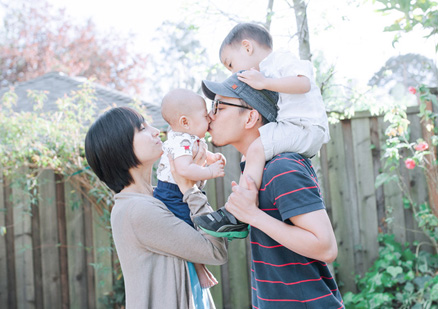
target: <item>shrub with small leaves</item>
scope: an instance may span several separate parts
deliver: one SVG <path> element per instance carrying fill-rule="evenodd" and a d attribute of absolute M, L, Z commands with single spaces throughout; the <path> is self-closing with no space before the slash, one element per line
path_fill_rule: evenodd
<path fill-rule="evenodd" d="M 419 308 L 437 308 L 438 304 L 438 261 L 438 255 L 433 255 L 427 252 L 418 250 L 414 253 L 407 244 L 402 245 L 394 240 L 394 235 L 387 235 L 381 234 L 379 237 L 380 248 L 379 249 L 379 256 L 367 273 L 361 278 L 357 276 L 356 280 L 359 291 L 357 294 L 348 291 L 343 297 L 346 308 Z"/>

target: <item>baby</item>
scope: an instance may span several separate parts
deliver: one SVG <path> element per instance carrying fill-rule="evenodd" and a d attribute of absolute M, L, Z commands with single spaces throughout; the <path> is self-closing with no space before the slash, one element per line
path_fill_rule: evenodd
<path fill-rule="evenodd" d="M 158 184 L 154 191 L 153 195 L 164 203 L 176 216 L 190 225 L 194 226 L 190 218 L 190 211 L 188 205 L 183 202 L 183 196 L 173 178 L 170 169 L 168 154 L 172 155 L 174 159 L 174 164 L 176 172 L 184 177 L 198 182 L 198 186 L 202 187 L 205 180 L 224 176 L 225 157 L 219 153 L 215 154 L 207 151 L 207 158 L 205 166 L 196 165 L 193 161 L 193 146 L 205 142 L 203 138 L 208 130 L 210 119 L 206 108 L 206 104 L 203 98 L 197 94 L 191 91 L 183 89 L 175 89 L 167 94 L 163 99 L 161 107 L 161 112 L 163 117 L 170 126 L 167 140 L 163 145 L 163 154 L 159 163 L 157 172 Z M 194 263 L 200 283 L 202 288 L 209 288 L 217 284 L 217 281 L 204 265 Z"/>

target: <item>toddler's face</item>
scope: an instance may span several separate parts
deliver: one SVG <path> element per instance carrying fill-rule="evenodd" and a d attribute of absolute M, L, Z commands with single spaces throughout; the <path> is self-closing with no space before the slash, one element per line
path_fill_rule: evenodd
<path fill-rule="evenodd" d="M 252 68 L 259 69 L 259 64 L 256 58 L 249 54 L 246 49 L 242 46 L 235 46 L 229 45 L 224 47 L 220 55 L 221 61 L 226 68 L 233 73 L 243 70 L 248 70 Z"/>

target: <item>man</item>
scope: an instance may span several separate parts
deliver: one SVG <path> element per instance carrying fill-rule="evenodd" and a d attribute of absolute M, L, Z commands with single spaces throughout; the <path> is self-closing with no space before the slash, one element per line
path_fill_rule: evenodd
<path fill-rule="evenodd" d="M 250 225 L 252 303 L 254 308 L 343 308 L 343 302 L 336 283 L 326 264 L 333 262 L 337 255 L 336 239 L 321 196 L 315 173 L 309 160 L 296 153 L 282 153 L 266 163 L 261 186 L 259 193 L 252 179 L 246 179 L 247 189 L 232 182 L 232 192 L 225 206 L 226 210 L 222 209 L 212 215 L 195 218 L 195 223 L 201 227 L 210 221 L 227 220 L 227 211 L 233 214 L 237 219 Z M 259 128 L 270 119 L 276 119 L 276 93 L 265 90 L 256 90 L 238 80 L 234 74 L 222 83 L 203 81 L 202 88 L 205 95 L 213 101 L 213 108 L 209 115 L 211 119 L 209 130 L 214 145 L 221 146 L 231 144 L 246 157 L 250 155 L 247 151 L 252 142 L 259 137 Z"/>

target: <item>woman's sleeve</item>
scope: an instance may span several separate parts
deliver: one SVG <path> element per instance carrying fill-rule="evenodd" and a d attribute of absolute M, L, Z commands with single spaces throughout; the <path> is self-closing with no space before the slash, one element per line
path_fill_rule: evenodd
<path fill-rule="evenodd" d="M 226 240 L 223 238 L 217 238 L 197 230 L 178 218 L 164 206 L 158 205 L 137 205 L 131 210 L 130 219 L 135 233 L 139 242 L 149 250 L 156 253 L 171 256 L 175 256 L 188 261 L 196 263 L 202 263 L 212 265 L 221 265 L 227 262 L 227 257 Z M 209 205 L 205 196 L 199 189 L 191 189 L 184 194 L 184 201 L 188 203 L 191 211 L 191 216 L 205 214 L 213 211 Z M 162 203 L 157 200 L 156 203 Z"/>

